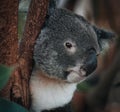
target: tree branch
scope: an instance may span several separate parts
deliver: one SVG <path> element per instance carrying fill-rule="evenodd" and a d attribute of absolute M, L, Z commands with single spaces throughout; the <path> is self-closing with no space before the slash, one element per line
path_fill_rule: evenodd
<path fill-rule="evenodd" d="M 41 28 L 44 22 L 47 11 L 48 5 L 48 0 L 32 0 L 30 6 L 26 22 L 25 27 L 25 28 L 22 39 L 20 44 L 19 53 L 19 62 L 21 73 L 21 80 L 22 78 L 21 82 L 23 94 L 22 97 L 22 101 L 24 105 L 28 108 L 30 104 L 30 92 L 28 88 L 29 88 L 29 81 L 32 69 L 32 62 L 33 50 L 35 41 L 41 30 Z"/>

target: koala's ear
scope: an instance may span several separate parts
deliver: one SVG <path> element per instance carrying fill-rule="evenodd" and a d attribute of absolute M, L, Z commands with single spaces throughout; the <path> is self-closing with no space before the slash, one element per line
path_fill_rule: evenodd
<path fill-rule="evenodd" d="M 93 28 L 95 31 L 97 35 L 98 42 L 102 51 L 104 49 L 110 46 L 109 45 L 110 41 L 113 41 L 115 38 L 115 33 L 105 30 L 98 28 L 94 26 L 93 27 Z"/>

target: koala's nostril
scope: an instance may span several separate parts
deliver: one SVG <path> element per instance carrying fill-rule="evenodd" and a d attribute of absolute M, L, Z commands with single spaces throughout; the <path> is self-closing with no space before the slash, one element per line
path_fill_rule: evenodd
<path fill-rule="evenodd" d="M 65 71 L 64 74 L 64 78 L 68 78 L 66 77 L 68 76 L 70 72 L 69 71 Z"/>

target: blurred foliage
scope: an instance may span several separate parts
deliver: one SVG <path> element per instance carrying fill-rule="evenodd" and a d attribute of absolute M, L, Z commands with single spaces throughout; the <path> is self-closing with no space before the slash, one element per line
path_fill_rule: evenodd
<path fill-rule="evenodd" d="M 0 98 L 0 112 L 26 112 L 28 111 L 19 105 L 15 103 L 8 100 L 6 100 L 2 98 Z M 2 65 L 0 65 L 0 90 L 3 89 L 3 88 L 7 83 L 14 68 L 15 67 L 9 67 Z"/>
<path fill-rule="evenodd" d="M 0 112 L 26 112 L 28 111 L 24 109 L 24 108 L 17 104 L 13 102 L 6 100 L 2 98 L 0 98 Z M 14 68 L 15 67 L 9 67 L 2 65 L 0 65 L 0 91 L 7 83 Z"/>
<path fill-rule="evenodd" d="M 9 78 L 11 73 L 12 73 L 13 69 L 13 67 L 7 67 L 3 65 L 0 65 L 0 90 L 5 86 L 8 81 Z"/>
<path fill-rule="evenodd" d="M 26 109 L 19 105 L 13 102 L 6 100 L 2 98 L 0 98 L 0 112 L 28 112 Z"/>
<path fill-rule="evenodd" d="M 77 85 L 77 89 L 80 91 L 85 92 L 89 91 L 92 87 L 93 86 L 89 83 L 85 81 L 81 82 L 81 83 Z"/>
<path fill-rule="evenodd" d="M 19 7 L 18 20 L 18 37 L 21 38 L 23 33 L 26 20 L 28 10 L 29 6 L 31 0 L 20 0 L 19 3 Z"/>
<path fill-rule="evenodd" d="M 19 20 L 18 25 L 18 37 L 21 38 L 24 30 L 24 27 L 26 20 L 27 13 L 25 12 L 19 12 L 18 15 L 18 22 Z"/>
<path fill-rule="evenodd" d="M 19 0 L 19 11 L 23 12 L 27 12 L 30 4 L 31 0 Z"/>

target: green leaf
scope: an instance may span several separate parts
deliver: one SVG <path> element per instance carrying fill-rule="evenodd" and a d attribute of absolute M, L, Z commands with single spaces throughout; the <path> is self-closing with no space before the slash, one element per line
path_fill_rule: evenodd
<path fill-rule="evenodd" d="M 0 98 L 0 112 L 28 112 L 25 108 L 13 102 L 6 100 L 2 98 Z"/>
<path fill-rule="evenodd" d="M 13 70 L 13 67 L 7 67 L 3 65 L 0 65 L 0 90 L 5 86 L 8 81 L 9 78 Z"/>
<path fill-rule="evenodd" d="M 84 81 L 84 82 L 81 83 L 77 85 L 77 89 L 80 91 L 86 92 L 90 90 L 89 89 L 93 88 L 92 87 L 90 84 Z"/>

